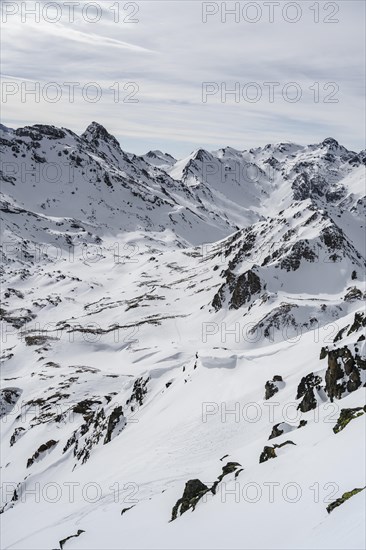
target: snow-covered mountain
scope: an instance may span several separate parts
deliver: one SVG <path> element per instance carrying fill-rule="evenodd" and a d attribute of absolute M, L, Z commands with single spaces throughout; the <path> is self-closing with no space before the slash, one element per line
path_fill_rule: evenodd
<path fill-rule="evenodd" d="M 366 383 L 365 324 L 365 152 L 351 152 L 330 138 L 309 147 L 284 142 L 242 152 L 229 147 L 211 152 L 200 149 L 181 161 L 157 150 L 140 157 L 123 151 L 115 138 L 94 121 L 80 137 L 65 128 L 38 125 L 14 130 L 1 126 L 2 306 L 1 409 L 2 547 L 31 549 L 71 548 L 278 548 L 365 548 L 365 389 Z"/>

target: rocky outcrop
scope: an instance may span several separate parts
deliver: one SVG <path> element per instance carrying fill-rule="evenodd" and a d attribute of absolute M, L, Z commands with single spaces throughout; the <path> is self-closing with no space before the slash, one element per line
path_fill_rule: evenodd
<path fill-rule="evenodd" d="M 261 280 L 254 270 L 250 270 L 245 273 L 239 276 L 236 281 L 229 305 L 229 309 L 238 309 L 244 305 L 250 302 L 253 296 L 257 295 L 261 292 L 262 288 Z"/>
<path fill-rule="evenodd" d="M 21 427 L 16 427 L 10 439 L 10 446 L 12 446 L 24 435 L 26 431 L 25 428 Z"/>
<path fill-rule="evenodd" d="M 327 512 L 330 513 L 337 507 L 338 507 L 357 494 L 365 489 L 365 487 L 361 488 L 356 488 L 348 492 L 346 492 L 339 498 L 327 506 Z"/>
<path fill-rule="evenodd" d="M 107 432 L 104 440 L 104 444 L 108 443 L 122 432 L 126 424 L 126 420 L 123 414 L 122 406 L 117 406 L 112 412 L 109 417 L 108 421 Z"/>
<path fill-rule="evenodd" d="M 262 463 L 277 457 L 276 450 L 277 449 L 281 448 L 289 444 L 294 445 L 295 445 L 295 443 L 289 440 L 278 445 L 276 444 L 272 446 L 265 446 L 262 453 L 261 454 L 259 459 L 259 463 Z"/>
<path fill-rule="evenodd" d="M 315 251 L 310 247 L 308 241 L 299 241 L 294 244 L 291 249 L 280 263 L 280 267 L 288 272 L 295 271 L 300 268 L 301 263 L 304 259 L 309 262 L 313 262 L 317 261 L 317 255 Z"/>
<path fill-rule="evenodd" d="M 58 338 L 48 336 L 39 334 L 40 335 L 31 335 L 25 336 L 25 342 L 27 346 L 42 346 L 50 342 L 51 341 L 58 340 Z"/>
<path fill-rule="evenodd" d="M 1 418 L 8 414 L 12 411 L 20 397 L 23 391 L 19 388 L 13 387 L 7 387 L 9 388 L 4 388 L 0 390 L 0 418 Z"/>
<path fill-rule="evenodd" d="M 181 515 L 190 509 L 195 510 L 196 505 L 201 499 L 204 495 L 210 491 L 210 489 L 198 479 L 194 479 L 186 482 L 185 488 L 182 496 L 177 502 L 173 508 L 172 513 L 171 521 L 175 520 L 179 515 Z"/>
<path fill-rule="evenodd" d="M 69 448 L 73 447 L 73 454 L 83 465 L 90 457 L 91 450 L 95 447 L 104 436 L 107 423 L 104 409 L 102 408 L 90 413 L 83 424 L 77 429 L 73 433 L 64 447 L 63 452 L 65 453 Z"/>
<path fill-rule="evenodd" d="M 229 462 L 222 468 L 222 472 L 210 488 L 198 479 L 189 480 L 186 484 L 182 497 L 177 501 L 172 510 L 172 514 L 171 521 L 174 521 L 178 517 L 190 509 L 194 511 L 198 503 L 202 498 L 205 495 L 210 492 L 211 494 L 215 495 L 218 486 L 225 476 L 235 472 L 235 479 L 242 470 L 240 464 L 236 462 Z"/>
<path fill-rule="evenodd" d="M 284 433 L 288 433 L 304 426 L 308 423 L 304 420 L 301 420 L 298 426 L 292 426 L 289 424 L 285 422 L 278 423 L 273 426 L 272 431 L 268 439 L 270 440 L 278 437 L 284 434 Z"/>
<path fill-rule="evenodd" d="M 134 411 L 136 404 L 138 407 L 142 406 L 145 397 L 148 391 L 147 386 L 150 379 L 149 377 L 145 378 L 141 377 L 134 382 L 133 390 L 130 398 L 126 401 L 126 405 L 128 405 L 131 407 L 131 411 Z"/>
<path fill-rule="evenodd" d="M 319 391 L 321 388 L 322 378 L 318 375 L 313 374 L 315 373 L 310 373 L 301 379 L 300 383 L 297 389 L 296 399 L 303 398 L 297 408 L 302 412 L 307 412 L 317 407 L 317 400 L 315 394 L 315 390 Z"/>
<path fill-rule="evenodd" d="M 69 540 L 73 538 L 79 537 L 79 536 L 86 531 L 79 529 L 75 535 L 71 535 L 59 541 L 60 549 L 61 550 L 63 550 L 65 543 Z"/>
<path fill-rule="evenodd" d="M 36 462 L 43 459 L 48 452 L 52 450 L 57 444 L 58 442 L 54 440 L 50 440 L 45 443 L 41 445 L 33 455 L 32 457 L 28 459 L 27 464 L 27 469 L 31 466 Z"/>
<path fill-rule="evenodd" d="M 262 333 L 264 338 L 269 338 L 272 342 L 274 339 L 275 331 L 280 331 L 282 337 L 286 338 L 290 337 L 292 329 L 295 335 L 297 335 L 300 327 L 297 322 L 294 314 L 299 306 L 295 304 L 283 302 L 277 307 L 268 313 L 257 323 L 250 329 L 249 333 L 254 335 Z"/>
<path fill-rule="evenodd" d="M 337 434 L 341 431 L 354 419 L 366 413 L 366 404 L 364 407 L 360 407 L 344 409 L 341 409 L 340 415 L 335 426 L 333 428 L 333 432 Z"/>
<path fill-rule="evenodd" d="M 222 285 L 214 297 L 212 305 L 216 311 L 220 311 L 227 301 L 229 309 L 233 309 L 237 310 L 245 305 L 249 305 L 253 298 L 259 295 L 262 290 L 264 290 L 266 285 L 262 282 L 258 274 L 258 270 L 255 265 L 253 268 L 238 276 L 233 273 L 230 269 L 227 269 L 225 273 L 226 279 L 225 283 Z"/>
<path fill-rule="evenodd" d="M 344 347 L 328 351 L 328 367 L 325 376 L 325 391 L 332 402 L 335 399 L 341 399 L 344 394 L 350 393 L 358 389 L 362 385 L 361 376 L 361 370 L 366 370 L 366 361 L 359 356 L 356 351 L 354 356 L 348 347 Z"/>
<path fill-rule="evenodd" d="M 0 320 L 5 321 L 15 328 L 20 329 L 29 322 L 35 319 L 36 315 L 30 310 L 25 308 L 21 308 L 10 311 L 6 311 L 6 310 L 0 307 Z"/>
<path fill-rule="evenodd" d="M 236 462 L 229 462 L 222 468 L 222 472 L 218 477 L 211 488 L 212 493 L 216 495 L 216 489 L 218 485 L 223 479 L 226 476 L 230 474 L 235 472 L 235 478 L 237 477 L 242 470 L 241 468 L 241 464 L 240 464 Z"/>
<path fill-rule="evenodd" d="M 265 395 L 264 399 L 267 400 L 274 396 L 279 390 L 284 388 L 285 384 L 283 381 L 282 377 L 279 375 L 275 375 L 272 380 L 267 381 L 265 385 Z"/>

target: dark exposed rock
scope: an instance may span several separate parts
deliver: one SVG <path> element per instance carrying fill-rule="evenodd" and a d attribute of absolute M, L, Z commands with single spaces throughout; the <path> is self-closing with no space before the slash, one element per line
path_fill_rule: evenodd
<path fill-rule="evenodd" d="M 299 428 L 304 427 L 307 423 L 307 421 L 303 420 L 302 419 L 297 427 L 296 427 L 289 424 L 285 422 L 278 423 L 273 426 L 272 431 L 269 437 L 269 440 L 279 437 L 279 436 Z"/>
<path fill-rule="evenodd" d="M 72 411 L 77 414 L 82 414 L 84 417 L 86 419 L 90 418 L 93 414 L 98 405 L 100 405 L 103 403 L 101 401 L 93 399 L 86 399 L 79 402 L 72 407 Z"/>
<path fill-rule="evenodd" d="M 274 438 L 278 437 L 284 433 L 284 430 L 279 427 L 284 423 L 278 423 L 273 426 L 272 431 L 269 437 L 269 440 Z"/>
<path fill-rule="evenodd" d="M 339 143 L 333 138 L 329 137 L 325 139 L 324 139 L 321 145 L 330 149 L 330 150 L 335 149 L 336 149 L 339 147 Z"/>
<path fill-rule="evenodd" d="M 362 300 L 363 296 L 361 290 L 355 287 L 354 287 L 347 289 L 347 293 L 345 294 L 344 299 L 347 302 L 351 302 L 355 301 Z"/>
<path fill-rule="evenodd" d="M 209 492 L 215 495 L 217 487 L 224 477 L 235 472 L 235 479 L 242 470 L 240 464 L 236 462 L 229 462 L 222 468 L 222 472 L 213 484 L 211 488 L 208 487 L 198 479 L 189 480 L 186 484 L 182 497 L 177 502 L 173 508 L 172 513 L 171 521 L 174 521 L 178 516 L 183 514 L 189 509 L 195 510 L 197 503 L 201 500 L 203 496 Z"/>
<path fill-rule="evenodd" d="M 28 468 L 33 465 L 33 463 L 39 459 L 39 458 L 43 458 L 43 455 L 52 449 L 56 446 L 58 442 L 54 440 L 49 440 L 49 441 L 41 445 L 33 455 L 32 457 L 28 459 L 27 464 L 27 468 Z"/>
<path fill-rule="evenodd" d="M 24 299 L 24 294 L 20 291 L 16 289 L 12 288 L 8 288 L 6 292 L 4 294 L 4 298 L 7 299 L 13 295 L 20 299 Z"/>
<path fill-rule="evenodd" d="M 265 387 L 265 400 L 267 400 L 274 396 L 278 391 L 284 387 L 284 383 L 282 377 L 278 375 L 275 375 L 272 380 L 266 382 Z"/>
<path fill-rule="evenodd" d="M 342 396 L 346 391 L 353 392 L 361 386 L 360 374 L 359 370 L 365 368 L 365 361 L 360 358 L 357 354 L 353 355 L 347 346 L 329 351 L 328 356 L 328 367 L 325 376 L 325 390 L 331 401 L 342 398 Z"/>
<path fill-rule="evenodd" d="M 265 287 L 257 273 L 257 266 L 238 276 L 237 276 L 228 268 L 225 273 L 226 280 L 213 298 L 212 305 L 216 311 L 220 310 L 228 298 L 229 304 L 229 309 L 238 309 L 243 306 L 250 303 L 253 297 L 259 294 Z"/>
<path fill-rule="evenodd" d="M 295 443 L 289 440 L 278 445 L 276 444 L 271 447 L 272 446 L 265 446 L 263 451 L 260 456 L 259 461 L 259 463 L 262 463 L 277 457 L 276 451 L 274 451 L 278 448 L 281 448 L 286 445 L 291 444 L 291 445 L 295 445 Z"/>
<path fill-rule="evenodd" d="M 317 407 L 317 401 L 314 393 L 314 389 L 320 390 L 320 385 L 322 381 L 321 377 L 312 373 L 302 378 L 299 385 L 297 389 L 297 394 L 296 399 L 303 397 L 303 399 L 299 405 L 298 404 L 298 409 L 302 412 L 307 412 Z"/>
<path fill-rule="evenodd" d="M 23 391 L 19 388 L 13 387 L 7 387 L 9 388 L 4 388 L 0 390 L 0 418 L 10 413 L 19 399 Z"/>
<path fill-rule="evenodd" d="M 27 335 L 29 336 L 25 336 L 25 341 L 26 345 L 31 346 L 42 346 L 49 342 L 50 341 L 57 340 L 57 338 L 50 337 L 45 335 Z"/>
<path fill-rule="evenodd" d="M 22 309 L 24 308 L 14 310 L 9 312 L 2 308 L 0 308 L 0 320 L 5 321 L 10 324 L 15 328 L 20 329 L 29 322 L 36 318 L 36 315 L 32 313 L 30 309 Z"/>
<path fill-rule="evenodd" d="M 16 487 L 13 492 L 11 499 L 4 504 L 0 509 L 0 514 L 1 514 L 8 510 L 12 508 L 17 501 L 18 501 L 21 494 L 22 488 L 22 483 L 18 483 Z"/>
<path fill-rule="evenodd" d="M 13 446 L 20 438 L 25 432 L 26 431 L 25 428 L 21 427 L 16 427 L 10 439 L 10 446 Z"/>
<path fill-rule="evenodd" d="M 346 325 L 346 326 L 339 330 L 335 337 L 333 341 L 335 343 L 341 340 L 344 336 L 345 331 L 349 328 L 349 325 Z"/>
<path fill-rule="evenodd" d="M 131 505 L 133 506 L 127 507 L 122 509 L 121 514 L 122 515 L 123 515 L 128 511 L 132 509 L 135 505 Z"/>
<path fill-rule="evenodd" d="M 341 505 L 353 496 L 357 494 L 365 489 L 365 487 L 361 488 L 356 488 L 351 491 L 347 492 L 346 492 L 339 498 L 327 506 L 327 512 L 330 513 L 337 507 Z"/>
<path fill-rule="evenodd" d="M 104 440 L 104 444 L 107 444 L 123 430 L 126 424 L 126 421 L 123 412 L 122 406 L 119 406 L 114 409 L 109 417 L 108 421 L 107 432 Z"/>
<path fill-rule="evenodd" d="M 230 309 L 238 309 L 250 301 L 254 295 L 259 294 L 262 288 L 260 279 L 257 274 L 252 269 L 243 274 L 238 277 L 233 291 L 229 306 Z"/>
<path fill-rule="evenodd" d="M 360 407 L 345 409 L 341 409 L 340 415 L 335 426 L 333 428 L 333 433 L 338 433 L 344 429 L 348 424 L 352 420 L 366 413 L 366 404 L 364 407 Z"/>
<path fill-rule="evenodd" d="M 147 393 L 147 385 L 149 381 L 149 377 L 144 380 L 143 377 L 139 377 L 134 383 L 133 389 L 132 393 L 130 397 L 125 403 L 131 405 L 131 410 L 134 411 L 133 403 L 137 403 L 138 406 L 142 406 L 144 398 Z"/>
<path fill-rule="evenodd" d="M 353 323 L 350 328 L 347 334 L 348 335 L 352 334 L 353 332 L 357 332 L 362 329 L 366 327 L 366 318 L 365 313 L 361 312 L 356 312 L 355 315 Z"/>
<path fill-rule="evenodd" d="M 72 434 L 64 447 L 63 452 L 64 454 L 69 448 L 73 447 L 73 454 L 83 465 L 90 457 L 91 450 L 98 444 L 105 434 L 107 427 L 107 422 L 104 410 L 105 409 L 101 408 L 92 412 L 89 414 L 84 416 L 85 422 L 77 429 Z"/>
<path fill-rule="evenodd" d="M 221 482 L 223 478 L 231 473 L 237 472 L 238 470 L 241 466 L 242 465 L 236 462 L 229 462 L 222 468 L 222 472 L 218 477 L 211 488 L 212 493 L 215 494 L 216 492 L 217 485 Z"/>
<path fill-rule="evenodd" d="M 58 128 L 48 125 L 37 124 L 16 129 L 15 134 L 20 137 L 28 137 L 35 141 L 39 141 L 45 137 L 49 139 L 62 139 L 67 135 L 64 131 Z"/>
<path fill-rule="evenodd" d="M 270 446 L 265 446 L 263 451 L 260 456 L 259 462 L 262 463 L 269 460 L 270 459 L 278 457 L 275 451 L 275 448 Z"/>
<path fill-rule="evenodd" d="M 84 530 L 78 529 L 77 533 L 74 535 L 69 536 L 64 539 L 63 539 L 59 541 L 60 549 L 61 550 L 63 550 L 65 544 L 69 539 L 79 537 L 82 533 L 86 532 Z"/>
<path fill-rule="evenodd" d="M 181 515 L 189 509 L 194 510 L 196 506 L 199 501 L 210 489 L 198 479 L 193 479 L 186 482 L 185 488 L 182 496 L 177 502 L 173 508 L 172 513 L 171 522 L 177 518 L 178 514 Z"/>
<path fill-rule="evenodd" d="M 310 262 L 314 262 L 317 260 L 317 256 L 315 252 L 309 245 L 308 241 L 304 240 L 305 241 L 298 241 L 292 246 L 291 250 L 281 262 L 280 267 L 288 272 L 291 271 L 296 271 L 300 267 L 302 259 L 304 259 Z"/>
<path fill-rule="evenodd" d="M 273 341 L 274 337 L 274 330 L 281 331 L 282 336 L 289 337 L 288 328 L 292 328 L 298 333 L 299 326 L 293 313 L 299 306 L 295 304 L 287 303 L 283 302 L 277 307 L 273 309 L 267 314 L 256 324 L 249 330 L 249 333 L 254 335 L 263 333 L 263 336 Z"/>

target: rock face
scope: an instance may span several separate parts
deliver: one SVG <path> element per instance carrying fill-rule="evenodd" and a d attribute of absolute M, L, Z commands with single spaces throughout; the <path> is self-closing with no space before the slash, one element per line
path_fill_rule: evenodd
<path fill-rule="evenodd" d="M 126 420 L 123 414 L 122 406 L 119 406 L 114 409 L 109 417 L 106 436 L 105 435 L 104 444 L 109 443 L 112 439 L 121 433 L 124 428 L 126 424 Z"/>
<path fill-rule="evenodd" d="M 348 346 L 328 351 L 328 367 L 325 376 L 325 390 L 331 401 L 342 398 L 343 394 L 352 392 L 358 389 L 361 385 L 361 370 L 366 370 L 366 361 L 359 356 L 356 352 L 353 356 Z"/>
<path fill-rule="evenodd" d="M 236 462 L 229 462 L 222 468 L 222 472 L 215 481 L 210 488 L 197 479 L 190 480 L 186 483 L 183 495 L 177 502 L 173 508 L 172 513 L 171 521 L 174 521 L 178 516 L 183 514 L 189 509 L 195 510 L 197 503 L 201 500 L 203 496 L 209 492 L 215 495 L 218 486 L 225 476 L 235 472 L 235 479 L 242 470 L 240 464 Z"/>
<path fill-rule="evenodd" d="M 135 406 L 141 407 L 143 403 L 145 397 L 148 391 L 147 386 L 149 381 L 149 377 L 145 378 L 141 377 L 134 382 L 133 390 L 130 398 L 126 401 L 126 405 L 130 405 L 132 412 Z"/>
<path fill-rule="evenodd" d="M 99 443 L 105 433 L 107 423 L 104 408 L 100 408 L 95 411 L 92 411 L 89 415 L 85 417 L 85 422 L 80 427 L 75 430 L 64 446 L 63 453 L 67 452 L 69 448 L 73 447 L 73 454 L 83 465 L 90 457 L 91 450 Z"/>
<path fill-rule="evenodd" d="M 257 268 L 255 267 L 238 276 L 233 273 L 229 268 L 226 272 L 226 282 L 222 285 L 212 301 L 212 305 L 216 311 L 219 311 L 225 304 L 228 300 L 228 307 L 235 310 L 240 309 L 242 306 L 250 304 L 250 303 L 254 297 L 258 296 L 265 287 L 257 273 Z"/>
<path fill-rule="evenodd" d="M 31 346 L 42 346 L 46 344 L 50 341 L 55 340 L 56 339 L 45 335 L 29 335 L 25 337 L 25 341 L 26 345 Z"/>
<path fill-rule="evenodd" d="M 287 433 L 305 426 L 308 422 L 305 420 L 301 420 L 298 426 L 292 426 L 286 422 L 282 422 L 274 425 L 272 429 L 272 431 L 269 437 L 269 440 L 276 438 L 285 433 Z"/>
<path fill-rule="evenodd" d="M 351 491 L 347 492 L 346 492 L 338 499 L 333 502 L 327 506 L 327 512 L 330 513 L 337 507 L 341 505 L 354 496 L 365 489 L 365 487 L 361 488 L 356 488 Z"/>
<path fill-rule="evenodd" d="M 26 430 L 22 427 L 18 427 L 17 429 L 16 427 L 10 439 L 10 446 L 13 446 L 18 440 L 21 436 L 25 434 Z"/>
<path fill-rule="evenodd" d="M 242 470 L 241 468 L 241 464 L 240 464 L 236 462 L 229 462 L 222 468 L 222 472 L 218 477 L 211 488 L 212 493 L 214 494 L 216 493 L 216 489 L 218 485 L 222 480 L 224 477 L 230 474 L 235 472 L 235 478 L 237 477 Z"/>
<path fill-rule="evenodd" d="M 285 384 L 283 381 L 282 377 L 279 375 L 275 375 L 272 380 L 266 382 L 265 387 L 265 395 L 264 399 L 267 400 L 274 396 L 277 392 L 285 386 Z"/>
<path fill-rule="evenodd" d="M 363 407 L 359 407 L 347 409 L 341 409 L 340 415 L 335 426 L 333 428 L 333 433 L 338 433 L 344 429 L 353 419 L 358 417 L 366 413 L 366 405 Z"/>
<path fill-rule="evenodd" d="M 31 310 L 23 308 L 19 308 L 14 310 L 8 311 L 0 307 L 0 320 L 5 321 L 13 326 L 13 327 L 18 329 L 21 328 L 29 322 L 36 318 L 36 316 Z"/>
<path fill-rule="evenodd" d="M 4 388 L 0 390 L 0 418 L 4 417 L 12 411 L 20 397 L 23 391 L 19 388 L 13 387 L 7 387 L 9 388 Z"/>
<path fill-rule="evenodd" d="M 278 423 L 273 426 L 272 431 L 269 437 L 269 440 L 274 438 L 278 437 L 284 433 L 285 433 L 284 431 L 283 424 L 285 423 Z"/>
<path fill-rule="evenodd" d="M 297 390 L 297 394 L 296 399 L 303 397 L 303 399 L 299 405 L 298 404 L 298 409 L 302 412 L 307 412 L 317 407 L 317 400 L 315 396 L 314 390 L 320 390 L 322 379 L 320 376 L 311 373 L 306 376 L 302 378 Z"/>
<path fill-rule="evenodd" d="M 60 549 L 61 550 L 63 550 L 65 543 L 69 540 L 73 538 L 79 537 L 79 536 L 86 531 L 79 529 L 75 535 L 71 535 L 67 537 L 66 538 L 59 541 Z"/>
<path fill-rule="evenodd" d="M 186 482 L 185 488 L 182 496 L 177 502 L 173 508 L 172 513 L 171 521 L 175 520 L 179 514 L 181 515 L 190 509 L 194 510 L 196 506 L 199 501 L 210 489 L 198 479 L 194 479 Z"/>
<path fill-rule="evenodd" d="M 49 440 L 49 441 L 41 445 L 33 455 L 32 457 L 28 459 L 27 464 L 27 468 L 28 468 L 34 464 L 34 462 L 35 462 L 44 458 L 44 456 L 56 446 L 58 442 L 54 440 Z"/>
<path fill-rule="evenodd" d="M 253 297 L 261 292 L 262 288 L 261 281 L 259 277 L 253 269 L 241 275 L 237 279 L 234 287 L 229 306 L 230 309 L 238 309 L 247 303 L 249 303 Z"/>
<path fill-rule="evenodd" d="M 294 445 L 295 445 L 295 443 L 289 440 L 278 445 L 276 444 L 272 446 L 265 446 L 262 453 L 261 454 L 259 459 L 259 463 L 262 463 L 274 458 L 275 458 L 279 455 L 276 454 L 276 449 L 281 448 L 289 444 Z"/>
<path fill-rule="evenodd" d="M 356 312 L 352 323 L 346 325 L 339 330 L 333 341 L 333 345 L 321 348 L 320 359 L 327 357 L 328 365 L 325 375 L 325 391 L 330 400 L 339 399 L 361 387 L 363 378 L 365 380 L 366 360 L 362 345 L 358 344 L 364 340 L 364 329 L 366 325 L 366 318 L 364 312 Z M 349 337 L 347 340 L 347 345 L 334 345 L 351 335 L 353 335 L 354 342 L 349 344 Z"/>

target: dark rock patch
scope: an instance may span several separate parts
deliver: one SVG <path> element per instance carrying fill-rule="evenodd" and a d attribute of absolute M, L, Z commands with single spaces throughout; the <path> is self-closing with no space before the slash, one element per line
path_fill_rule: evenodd
<path fill-rule="evenodd" d="M 356 488 L 351 491 L 347 492 L 346 492 L 339 498 L 327 506 L 327 512 L 330 513 L 337 507 L 341 505 L 352 497 L 365 489 L 365 487 L 361 488 Z"/>
<path fill-rule="evenodd" d="M 350 421 L 366 413 L 366 404 L 364 407 L 360 407 L 345 409 L 341 409 L 340 415 L 335 426 L 333 428 L 333 433 L 338 433 L 344 429 L 348 425 Z"/>

